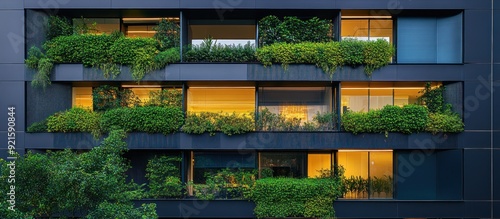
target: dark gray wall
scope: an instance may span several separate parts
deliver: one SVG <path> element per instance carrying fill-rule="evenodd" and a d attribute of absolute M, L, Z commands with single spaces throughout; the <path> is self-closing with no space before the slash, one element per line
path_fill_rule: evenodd
<path fill-rule="evenodd" d="M 39 88 L 33 88 L 28 81 L 26 87 L 27 121 L 28 126 L 35 122 L 38 122 L 43 120 L 56 112 L 65 110 L 71 108 L 72 104 L 72 85 L 70 84 L 54 83 L 50 85 L 45 89 Z"/>

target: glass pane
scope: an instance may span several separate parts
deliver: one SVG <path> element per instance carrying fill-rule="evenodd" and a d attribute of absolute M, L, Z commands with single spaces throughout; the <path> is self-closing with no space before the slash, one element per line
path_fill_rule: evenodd
<path fill-rule="evenodd" d="M 285 177 L 300 178 L 305 176 L 305 165 L 306 153 L 286 152 L 261 152 L 260 157 L 260 161 L 259 166 L 260 170 L 261 178 L 268 177 Z"/>
<path fill-rule="evenodd" d="M 371 19 L 370 22 L 370 33 L 369 31 L 370 40 L 383 39 L 387 41 L 392 43 L 393 42 L 392 37 L 393 39 L 393 21 L 391 20 Z"/>
<path fill-rule="evenodd" d="M 259 90 L 259 109 L 261 110 L 267 108 L 273 113 L 278 114 L 282 114 L 287 118 L 296 118 L 301 119 L 301 122 L 312 121 L 313 117 L 318 113 L 322 113 L 329 112 L 331 108 L 332 96 L 332 92 L 330 87 L 296 87 L 292 88 L 282 87 L 261 87 Z"/>
<path fill-rule="evenodd" d="M 343 198 L 357 198 L 355 199 L 364 198 L 368 198 L 367 186 L 368 178 L 368 151 L 338 151 L 338 165 L 342 166 L 345 170 L 345 172 L 347 192 Z"/>
<path fill-rule="evenodd" d="M 393 90 L 392 85 L 391 87 L 383 88 L 376 88 L 370 89 L 370 101 L 369 105 L 370 110 L 379 109 L 383 108 L 386 105 L 393 105 Z"/>
<path fill-rule="evenodd" d="M 397 43 L 397 61 L 400 63 L 436 63 L 437 59 L 437 41 L 436 18 L 400 17 L 397 23 L 398 27 L 397 32 L 398 36 Z"/>
<path fill-rule="evenodd" d="M 218 44 L 233 45 L 231 44 L 239 45 L 237 44 L 244 45 L 249 42 L 254 45 L 256 37 L 256 25 L 232 24 L 206 25 L 197 25 L 190 25 L 189 28 L 191 40 L 193 45 L 199 45 L 205 39 L 211 37 Z"/>
<path fill-rule="evenodd" d="M 120 19 L 118 18 L 86 18 L 82 19 L 80 18 L 76 18 L 74 19 L 73 20 L 73 25 L 82 28 L 85 22 L 85 24 L 88 29 L 89 33 L 98 33 L 96 34 L 105 33 L 109 34 L 115 31 L 120 31 Z"/>
<path fill-rule="evenodd" d="M 393 196 L 393 151 L 370 151 L 370 178 L 371 182 L 370 184 L 371 198 L 392 198 Z"/>
<path fill-rule="evenodd" d="M 157 88 L 130 88 L 136 96 L 140 99 L 143 104 L 147 102 L 148 101 L 150 96 L 150 92 L 156 91 L 160 91 L 162 89 L 159 87 Z"/>
<path fill-rule="evenodd" d="M 368 88 L 346 88 L 342 87 L 341 92 L 341 100 L 342 110 L 341 112 L 343 113 L 349 110 L 356 112 L 367 112 L 368 110 L 368 92 L 369 94 Z"/>
<path fill-rule="evenodd" d="M 405 88 L 401 87 L 403 88 L 395 88 L 394 93 L 394 105 L 401 106 L 402 106 L 410 104 L 416 104 L 418 103 L 418 99 L 421 95 L 420 91 L 425 87 L 417 88 L 419 87 L 411 87 Z"/>
<path fill-rule="evenodd" d="M 233 152 L 194 152 L 193 163 L 194 161 L 193 170 L 193 179 L 194 183 L 205 183 L 205 174 L 216 174 L 217 172 L 228 168 L 233 169 L 256 169 L 256 153 L 252 152 L 243 153 Z"/>
<path fill-rule="evenodd" d="M 321 176 L 321 172 L 319 171 L 326 170 L 330 170 L 331 168 L 332 159 L 331 158 L 331 154 L 310 154 L 312 153 L 308 154 L 308 177 L 312 178 Z"/>
<path fill-rule="evenodd" d="M 93 108 L 92 91 L 92 87 L 73 87 L 72 92 L 72 106 L 75 107 L 79 107 L 91 109 Z"/>
<path fill-rule="evenodd" d="M 341 37 L 344 38 L 355 38 L 361 40 L 368 40 L 369 27 L 368 23 L 368 19 L 349 19 L 347 20 L 342 20 L 341 23 Z"/>
<path fill-rule="evenodd" d="M 154 27 L 158 26 L 155 24 L 151 24 L 149 25 L 128 25 L 126 29 L 126 36 L 134 38 L 135 37 L 153 37 L 156 32 L 154 29 Z"/>
<path fill-rule="evenodd" d="M 189 112 L 207 112 L 248 113 L 255 111 L 255 88 L 202 88 L 190 87 L 188 90 L 188 97 L 187 106 Z"/>

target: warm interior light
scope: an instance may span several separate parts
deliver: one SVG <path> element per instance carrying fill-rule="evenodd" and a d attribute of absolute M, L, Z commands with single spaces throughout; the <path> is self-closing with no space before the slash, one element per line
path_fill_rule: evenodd
<path fill-rule="evenodd" d="M 160 85 L 122 85 L 123 88 L 159 88 L 163 86 Z"/>
<path fill-rule="evenodd" d="M 123 21 L 159 21 L 163 18 L 122 18 Z M 166 17 L 163 19 L 170 20 L 179 20 L 179 18 L 177 17 Z"/>
<path fill-rule="evenodd" d="M 389 19 L 393 17 L 391 16 L 341 16 L 342 19 L 365 19 L 369 18 L 382 19 Z"/>
<path fill-rule="evenodd" d="M 338 150 L 338 152 L 392 152 L 393 150 L 382 149 L 380 150 L 367 150 L 351 149 L 341 149 L 343 150 Z"/>

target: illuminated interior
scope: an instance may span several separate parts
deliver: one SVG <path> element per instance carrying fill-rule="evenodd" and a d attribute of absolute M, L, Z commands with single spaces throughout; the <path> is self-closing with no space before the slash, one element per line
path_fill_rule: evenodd
<path fill-rule="evenodd" d="M 418 103 L 418 98 L 423 94 L 419 93 L 425 88 L 425 82 L 346 82 L 342 82 L 341 96 L 342 114 L 347 110 L 350 110 L 356 112 L 367 112 L 368 110 L 379 109 L 387 105 L 394 105 L 401 106 L 409 104 L 414 104 Z M 432 85 L 434 86 L 438 86 L 438 82 Z"/>
<path fill-rule="evenodd" d="M 271 112 L 277 114 L 281 114 L 287 118 L 294 118 L 301 119 L 302 122 L 312 121 L 313 117 L 318 113 L 330 112 L 332 99 L 330 87 L 259 87 L 259 110 L 262 110 L 266 108 Z"/>
<path fill-rule="evenodd" d="M 234 113 L 232 112 L 241 113 L 250 113 L 255 111 L 255 88 L 251 87 L 226 88 L 204 87 L 189 87 L 187 94 L 187 110 L 190 112 L 219 112 Z"/>
<path fill-rule="evenodd" d="M 311 178 L 319 177 L 321 175 L 320 171 L 323 170 L 330 170 L 332 165 L 332 161 L 331 154 L 317 154 L 309 153 L 308 156 L 308 177 Z"/>
<path fill-rule="evenodd" d="M 161 20 L 163 18 L 123 18 L 123 23 L 125 27 L 125 35 L 129 37 L 135 38 L 136 37 L 153 37 L 156 32 L 154 29 L 158 24 Z M 164 19 L 176 22 L 178 23 L 180 18 L 176 17 L 166 17 Z"/>
<path fill-rule="evenodd" d="M 196 24 L 197 22 L 193 20 L 194 24 L 189 25 L 189 34 L 191 41 L 191 45 L 198 45 L 202 43 L 204 39 L 211 37 L 217 44 L 230 45 L 244 45 L 248 43 L 254 44 L 256 37 L 256 24 Z"/>
<path fill-rule="evenodd" d="M 129 88 L 140 100 L 143 104 L 147 102 L 150 98 L 150 93 L 154 91 L 160 91 L 161 89 L 161 87 L 145 87 L 147 88 L 139 87 L 135 87 L 133 88 Z"/>
<path fill-rule="evenodd" d="M 372 16 L 357 16 L 354 18 L 350 18 L 351 16 L 342 16 L 341 27 L 341 36 L 343 39 L 348 38 L 352 38 L 360 40 L 372 40 L 383 39 L 389 42 L 393 43 L 393 22 L 390 17 L 384 19 L 376 18 Z"/>
<path fill-rule="evenodd" d="M 78 107 L 91 109 L 93 108 L 92 91 L 92 87 L 73 87 L 72 90 L 72 106 L 74 107 Z"/>

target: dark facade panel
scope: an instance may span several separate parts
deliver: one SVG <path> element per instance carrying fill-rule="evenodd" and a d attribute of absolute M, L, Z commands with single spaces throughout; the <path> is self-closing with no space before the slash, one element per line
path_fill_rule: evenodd
<path fill-rule="evenodd" d="M 334 202 L 335 216 L 339 218 L 398 218 L 398 203 L 391 201 L 367 201 L 355 200 L 357 201 L 349 200 L 338 200 Z"/>
<path fill-rule="evenodd" d="M 111 8 L 111 0 L 69 0 L 62 1 L 48 0 L 25 0 L 24 3 L 25 8 L 40 9 L 50 10 L 53 11 L 57 11 L 58 9 L 75 8 L 95 9 L 100 8 Z"/>
<path fill-rule="evenodd" d="M 255 203 L 245 200 L 214 200 L 210 201 L 198 200 L 143 200 L 134 202 L 137 207 L 144 203 L 156 203 L 157 207 L 156 207 L 158 216 L 168 218 L 254 218 L 253 211 L 255 207 Z"/>
<path fill-rule="evenodd" d="M 443 150 L 436 153 L 437 182 L 436 191 L 437 191 L 436 198 L 438 200 L 461 200 L 463 197 L 462 193 L 463 189 L 462 178 L 463 180 L 463 170 L 462 166 L 463 160 L 463 150 Z"/>
<path fill-rule="evenodd" d="M 490 167 L 491 163 L 490 154 L 490 150 L 478 149 L 465 149 L 464 152 L 464 200 L 490 200 L 491 196 L 490 185 L 491 176 Z"/>
<path fill-rule="evenodd" d="M 497 42 L 500 42 L 500 28 L 498 25 L 494 25 L 493 29 L 494 37 L 494 45 L 493 49 L 494 53 L 494 62 L 496 63 L 500 63 L 500 44 Z M 500 22 L 500 4 L 497 3 L 499 2 L 494 2 L 497 4 L 494 4 L 495 8 L 495 9 L 493 12 L 494 20 L 494 24 L 499 24 Z"/>
<path fill-rule="evenodd" d="M 490 84 L 488 82 L 491 77 L 491 65 L 489 64 L 465 64 L 464 67 L 464 78 L 462 78 L 466 81 L 481 81 L 486 86 Z"/>
<path fill-rule="evenodd" d="M 111 8 L 122 9 L 126 8 L 139 9 L 143 9 L 155 8 L 153 9 L 162 8 L 179 8 L 180 3 L 179 5 L 180 0 L 143 0 L 139 1 L 135 0 L 111 0 Z"/>
<path fill-rule="evenodd" d="M 470 201 L 465 201 L 464 204 L 464 217 L 473 218 L 471 217 L 480 218 L 494 218 L 492 214 L 491 213 L 492 208 L 491 210 L 492 203 L 488 201 L 474 202 Z"/>
<path fill-rule="evenodd" d="M 488 131 L 466 131 L 459 135 L 458 139 L 458 147 L 461 148 L 490 148 L 491 146 L 491 135 L 492 133 Z"/>
<path fill-rule="evenodd" d="M 430 218 L 428 217 L 439 218 L 458 218 L 462 217 L 463 213 L 462 207 L 464 203 L 460 202 L 425 202 L 415 203 L 407 202 L 398 203 L 398 216 L 402 218 L 415 217 Z"/>
<path fill-rule="evenodd" d="M 403 200 L 435 200 L 437 192 L 436 189 L 437 180 L 436 159 L 436 155 L 434 151 L 424 150 L 407 150 L 405 151 L 397 151 L 395 159 L 395 167 L 396 193 L 396 199 Z"/>
<path fill-rule="evenodd" d="M 4 147 L 0 148 L 0 158 L 5 160 L 6 159 L 10 156 L 10 151 Z M 24 148 L 16 148 L 15 152 L 16 151 L 19 155 L 23 155 L 25 154 L 24 150 L 25 152 Z M 0 130 L 0 134 L 6 135 L 5 132 L 1 132 Z M 9 161 L 8 159 L 7 161 Z"/>
<path fill-rule="evenodd" d="M 476 0 L 474 1 L 464 1 L 465 3 L 465 9 L 476 9 L 474 10 L 481 9 L 491 9 L 492 3 L 492 1 L 490 0 Z"/>
<path fill-rule="evenodd" d="M 82 81 L 83 79 L 83 66 L 79 64 L 59 64 L 54 67 L 54 70 L 52 76 L 51 74 L 53 82 L 54 81 Z"/>
<path fill-rule="evenodd" d="M 32 123 L 41 121 L 45 119 L 49 116 L 59 111 L 63 111 L 72 107 L 72 86 L 69 84 L 54 83 L 48 86 L 45 90 L 42 88 L 33 88 L 28 81 L 26 85 L 26 114 L 27 126 L 29 127 Z"/>
<path fill-rule="evenodd" d="M 23 64 L 0 64 L 0 81 L 24 81 L 24 71 L 25 65 Z"/>
<path fill-rule="evenodd" d="M 25 13 L 26 25 L 26 33 L 25 31 L 26 37 L 26 51 L 28 51 L 32 46 L 36 46 L 41 48 L 42 44 L 46 41 L 46 22 L 51 11 L 47 10 L 31 10 L 27 9 Z"/>
<path fill-rule="evenodd" d="M 463 81 L 463 65 L 440 65 L 397 65 L 397 80 L 400 81 Z"/>
<path fill-rule="evenodd" d="M 24 19 L 24 10 L 0 10 L 0 20 L 5 22 L 0 22 L 0 30 L 2 30 L 2 40 L 0 40 L 0 48 L 2 48 L 0 51 L 0 63 L 10 64 L 19 63 L 24 63 L 25 52 L 24 35 L 25 20 Z"/>
<path fill-rule="evenodd" d="M 25 109 L 25 102 L 24 98 L 25 94 L 24 85 L 25 83 L 22 81 L 0 81 L 0 109 L 4 112 L 0 114 L 0 121 L 4 121 L 2 126 L 0 124 L 0 131 L 7 131 L 8 127 L 8 107 L 15 107 L 15 116 L 14 114 L 15 122 L 15 131 L 25 131 L 25 116 L 26 118 Z"/>
<path fill-rule="evenodd" d="M 198 0 L 190 0 L 188 1 L 184 0 L 180 0 L 180 7 L 190 9 L 212 9 L 217 11 L 215 12 L 219 15 L 218 19 L 224 20 L 224 14 L 231 11 L 235 9 L 251 9 L 255 8 L 255 0 L 216 0 L 212 1 Z"/>
<path fill-rule="evenodd" d="M 180 79 L 183 80 L 192 80 L 190 81 L 199 80 L 219 81 L 240 80 L 247 80 L 247 64 L 187 64 L 185 65 L 180 65 Z"/>
<path fill-rule="evenodd" d="M 464 16 L 464 63 L 486 63 L 490 62 L 491 55 L 490 50 L 491 52 L 491 10 L 466 10 Z"/>
<path fill-rule="evenodd" d="M 6 9 L 4 10 L 11 9 L 24 9 L 23 5 L 23 1 L 15 0 L 4 0 L 0 1 L 0 9 Z"/>
<path fill-rule="evenodd" d="M 275 0 L 271 1 L 265 0 L 255 0 L 255 8 L 260 9 L 316 9 L 334 9 L 338 7 L 335 7 L 336 1 L 334 0 L 317 0 L 313 1 L 301 0 L 290 1 L 282 0 Z M 243 1 L 245 0 L 241 0 L 239 1 Z"/>
<path fill-rule="evenodd" d="M 494 198 L 492 198 L 496 201 L 500 201 L 500 169 L 499 171 L 500 165 L 500 151 L 498 148 L 493 151 L 493 160 L 494 160 L 493 164 L 494 182 L 493 180 L 494 194 Z"/>
<path fill-rule="evenodd" d="M 491 123 L 491 96 L 485 87 L 482 82 L 464 81 L 464 122 L 466 130 L 491 130 Z"/>
<path fill-rule="evenodd" d="M 411 0 L 386 0 L 382 1 L 362 0 L 337 0 L 336 7 L 343 9 L 383 9 L 387 10 L 392 11 L 393 14 L 397 14 L 400 10 L 413 9 L 433 9 L 437 8 L 442 9 L 463 9 L 465 0 L 442 0 L 438 1 L 428 0 L 417 0 L 419 1 Z"/>

